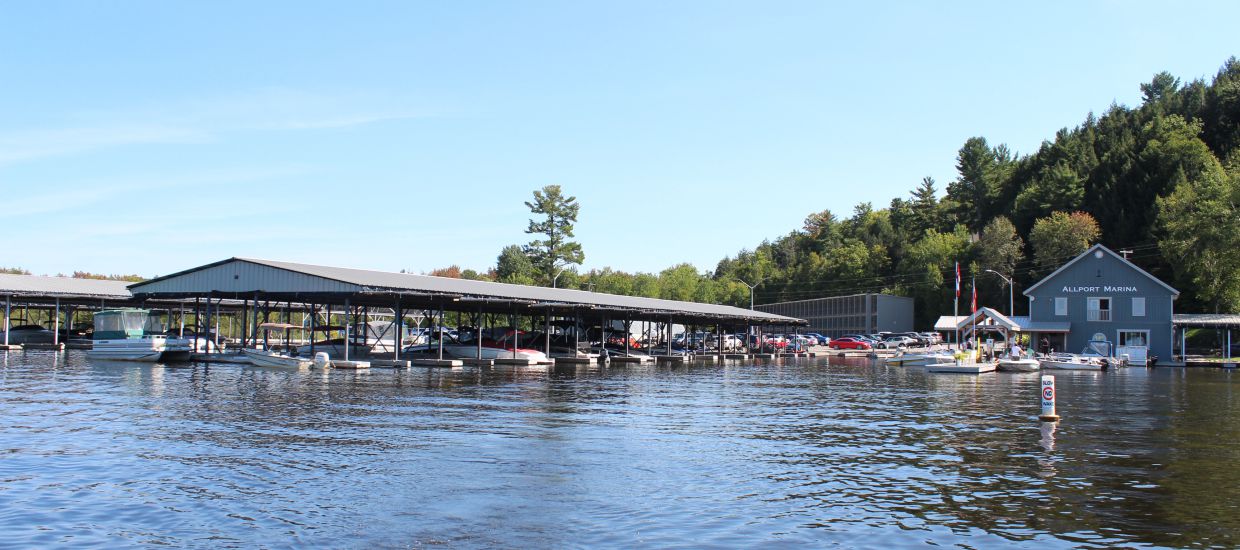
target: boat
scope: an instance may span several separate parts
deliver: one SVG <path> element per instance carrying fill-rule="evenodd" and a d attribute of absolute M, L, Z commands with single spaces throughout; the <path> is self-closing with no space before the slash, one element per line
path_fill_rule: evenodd
<path fill-rule="evenodd" d="M 1041 369 L 1052 370 L 1085 370 L 1100 371 L 1105 370 L 1110 366 L 1108 361 L 1101 357 L 1070 354 L 1056 354 L 1041 358 L 1040 363 Z"/>
<path fill-rule="evenodd" d="M 940 364 L 950 362 L 954 363 L 955 359 L 952 354 L 944 353 L 909 354 L 904 353 L 886 359 L 884 363 L 888 365 L 905 366 L 925 366 L 935 364 Z"/>
<path fill-rule="evenodd" d="M 241 351 L 253 366 L 266 367 L 304 368 L 309 367 L 314 363 L 312 359 L 303 357 L 295 357 L 282 354 L 272 350 L 262 350 L 246 348 Z"/>
<path fill-rule="evenodd" d="M 252 365 L 263 367 L 305 368 L 315 364 L 313 360 L 305 356 L 293 356 L 268 349 L 253 349 L 248 348 L 241 350 Z M 284 331 L 284 342 L 288 341 L 288 331 L 304 328 L 299 325 L 280 323 L 262 323 L 257 327 L 265 332 L 276 331 Z"/>
<path fill-rule="evenodd" d="M 432 341 L 426 344 L 408 346 L 402 350 L 402 355 L 434 358 L 438 357 L 440 346 L 439 337 L 443 337 L 442 347 L 444 357 L 458 359 L 471 359 L 480 357 L 482 359 L 509 359 L 530 360 L 541 363 L 550 363 L 548 357 L 542 351 L 518 347 L 514 348 L 511 339 L 504 341 L 499 341 L 483 338 L 479 347 L 477 338 L 471 341 L 461 341 L 446 333 L 435 332 L 431 335 Z"/>
<path fill-rule="evenodd" d="M 34 324 L 11 326 L 8 335 L 8 343 L 12 345 L 37 344 L 50 344 L 54 342 L 55 333 L 52 331 L 40 325 Z M 4 332 L 0 330 L 0 344 L 5 343 Z"/>
<path fill-rule="evenodd" d="M 1006 357 L 998 360 L 997 367 L 998 371 L 1011 372 L 1035 372 L 1041 370 L 1041 365 L 1039 361 L 1033 358 L 1011 357 Z"/>
<path fill-rule="evenodd" d="M 932 373 L 982 374 L 980 373 L 994 372 L 997 368 L 997 364 L 993 362 L 967 363 L 957 363 L 954 359 L 950 362 L 937 363 L 926 365 L 926 371 Z"/>
<path fill-rule="evenodd" d="M 102 310 L 94 314 L 94 330 L 91 349 L 87 351 L 88 357 L 98 359 L 149 362 L 154 362 L 160 359 L 166 348 L 167 338 L 161 334 L 150 334 L 145 330 L 150 316 L 149 310 L 130 308 Z"/>

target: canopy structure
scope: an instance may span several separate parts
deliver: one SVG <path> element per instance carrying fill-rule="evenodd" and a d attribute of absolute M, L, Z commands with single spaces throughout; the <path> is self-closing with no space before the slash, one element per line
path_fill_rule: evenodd
<path fill-rule="evenodd" d="M 50 303 L 57 299 L 64 303 L 78 302 L 87 303 L 97 303 L 101 300 L 116 301 L 127 301 L 133 298 L 127 287 L 129 283 L 121 281 L 9 274 L 0 274 L 0 296 L 10 297 L 28 303 Z"/>
<path fill-rule="evenodd" d="M 971 316 L 942 316 L 935 322 L 934 331 L 947 332 L 962 329 L 973 321 L 985 317 L 980 323 L 1003 327 L 1014 332 L 1063 333 L 1070 332 L 1071 322 L 1033 322 L 1026 316 L 1005 316 L 990 308 L 983 308 Z"/>
<path fill-rule="evenodd" d="M 530 315 L 544 314 L 606 316 L 617 319 L 736 324 L 753 324 L 801 326 L 807 324 L 804 320 L 729 306 L 510 284 L 246 258 L 232 258 L 128 286 L 136 299 L 180 299 L 200 297 L 241 300 L 253 299 L 295 303 L 348 304 L 352 306 L 401 308 Z"/>
<path fill-rule="evenodd" d="M 1232 330 L 1240 329 L 1240 314 L 1175 314 L 1173 317 L 1173 325 L 1177 328 L 1201 328 L 1224 329 Z"/>

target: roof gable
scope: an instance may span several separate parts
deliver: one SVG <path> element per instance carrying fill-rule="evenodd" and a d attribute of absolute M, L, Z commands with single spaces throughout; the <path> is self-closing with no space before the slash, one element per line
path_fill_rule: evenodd
<path fill-rule="evenodd" d="M 1059 276 L 1081 261 L 1099 251 L 1106 255 L 1108 255 L 1136 273 L 1147 278 L 1168 291 L 1174 296 L 1178 296 L 1180 292 L 1101 244 L 1096 244 L 1066 263 L 1056 270 L 1025 290 L 1022 294 L 1029 296 L 1038 288 Z"/>

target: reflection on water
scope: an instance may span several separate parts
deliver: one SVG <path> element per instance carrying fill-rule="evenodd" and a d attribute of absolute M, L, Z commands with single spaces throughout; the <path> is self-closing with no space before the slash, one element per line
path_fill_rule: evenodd
<path fill-rule="evenodd" d="M 149 365 L 90 361 L 79 352 L 0 352 L 0 521 L 8 544 L 28 548 L 51 544 L 219 546 L 613 546 L 893 545 L 962 544 L 970 546 L 1233 545 L 1240 543 L 1240 482 L 1231 470 L 1240 462 L 1240 421 L 1230 372 L 1172 369 L 1056 373 L 1060 424 L 1038 423 L 1038 374 L 943 375 L 844 359 L 725 365 L 491 368 L 342 371 L 261 369 L 235 365 Z"/>

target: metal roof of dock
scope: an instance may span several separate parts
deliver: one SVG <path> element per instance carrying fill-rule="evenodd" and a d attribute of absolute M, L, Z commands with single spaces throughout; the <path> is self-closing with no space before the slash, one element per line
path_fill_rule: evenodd
<path fill-rule="evenodd" d="M 1240 329 L 1240 314 L 1227 314 L 1220 313 L 1216 314 L 1173 314 L 1173 324 L 1178 327 L 1195 328 L 1234 329 Z"/>
<path fill-rule="evenodd" d="M 635 318 L 664 319 L 668 317 L 799 325 L 806 324 L 805 320 L 723 305 L 618 295 L 570 289 L 561 289 L 442 277 L 236 257 L 130 285 L 129 290 L 138 298 L 182 298 L 206 296 L 246 299 L 259 294 L 270 299 L 297 302 L 332 300 L 339 305 L 346 298 L 354 305 L 391 306 L 395 298 L 400 298 L 403 307 L 445 307 L 450 310 L 510 312 L 516 309 L 561 312 L 589 310 L 625 313 Z"/>
<path fill-rule="evenodd" d="M 127 287 L 130 283 L 122 281 L 10 274 L 0 274 L 0 296 L 10 296 L 15 298 L 28 299 L 99 300 L 129 300 L 133 297 Z"/>

